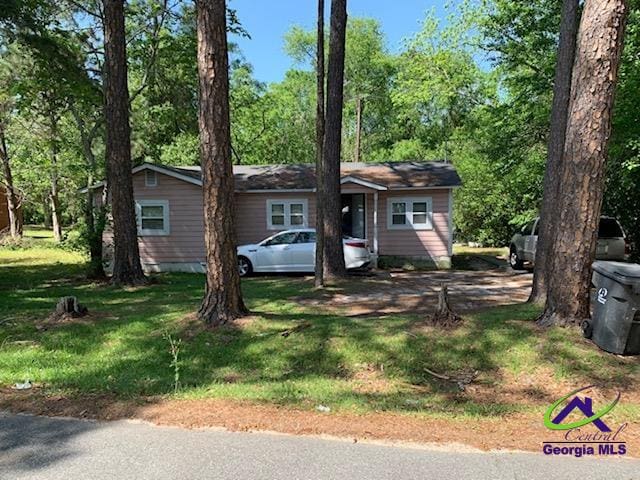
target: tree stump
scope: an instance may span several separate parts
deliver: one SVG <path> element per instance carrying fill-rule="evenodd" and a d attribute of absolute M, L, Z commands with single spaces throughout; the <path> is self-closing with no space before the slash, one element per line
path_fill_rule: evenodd
<path fill-rule="evenodd" d="M 435 313 L 429 317 L 429 321 L 430 325 L 448 328 L 454 327 L 461 323 L 461 317 L 453 312 L 450 306 L 449 302 L 447 285 L 444 283 L 441 284 L 441 289 L 438 295 L 438 304 Z"/>
<path fill-rule="evenodd" d="M 83 305 L 79 304 L 77 297 L 73 296 L 61 297 L 56 305 L 55 314 L 58 318 L 62 318 L 68 316 L 75 318 L 84 316 L 88 313 L 88 309 Z"/>

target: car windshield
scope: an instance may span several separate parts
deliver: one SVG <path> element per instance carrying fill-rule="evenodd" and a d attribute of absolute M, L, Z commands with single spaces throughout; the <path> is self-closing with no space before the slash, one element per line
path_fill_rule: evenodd
<path fill-rule="evenodd" d="M 622 231 L 618 223 L 615 219 L 611 218 L 601 218 L 600 221 L 598 235 L 599 238 L 616 238 L 624 236 Z"/>

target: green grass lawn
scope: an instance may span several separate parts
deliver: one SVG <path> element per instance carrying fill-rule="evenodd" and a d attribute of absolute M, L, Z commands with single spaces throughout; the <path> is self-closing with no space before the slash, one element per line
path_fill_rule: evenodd
<path fill-rule="evenodd" d="M 459 244 L 455 244 L 453 250 L 454 255 L 485 255 L 497 257 L 506 257 L 509 252 L 508 247 L 470 247 L 466 245 Z"/>
<path fill-rule="evenodd" d="M 554 383 L 580 386 L 597 383 L 638 393 L 639 361 L 604 354 L 570 329 L 535 330 L 531 320 L 538 312 L 527 304 L 492 309 L 467 316 L 462 328 L 447 332 L 421 326 L 421 318 L 407 314 L 374 318 L 350 318 L 316 308 L 303 308 L 292 299 L 312 293 L 312 282 L 304 277 L 258 277 L 242 281 L 245 298 L 255 317 L 234 328 L 204 330 L 193 317 L 203 293 L 204 276 L 193 274 L 165 274 L 155 276 L 153 285 L 132 289 L 120 289 L 83 280 L 83 257 L 43 243 L 27 249 L 0 249 L 0 387 L 30 379 L 48 392 L 66 395 L 103 394 L 124 399 L 160 395 L 171 397 L 239 399 L 313 409 L 320 404 L 331 406 L 333 411 L 369 412 L 379 410 L 428 415 L 487 416 L 544 407 L 556 399 L 542 388 Z M 92 314 L 87 320 L 56 325 L 44 330 L 37 328 L 52 310 L 59 296 L 76 295 Z M 481 372 L 473 386 L 462 393 L 455 384 L 432 377 L 425 369 L 449 374 L 472 369 Z M 179 359 L 181 388 L 174 393 L 174 376 L 166 334 L 182 341 Z M 310 326 L 285 338 L 279 333 L 307 321 Z M 640 407 L 626 403 L 626 414 L 640 418 Z M 518 399 L 523 397 L 531 399 L 527 406 Z"/>
<path fill-rule="evenodd" d="M 52 243 L 54 242 L 52 229 L 36 225 L 25 225 L 23 235 L 25 239 L 30 240 L 38 240 L 45 243 Z"/>

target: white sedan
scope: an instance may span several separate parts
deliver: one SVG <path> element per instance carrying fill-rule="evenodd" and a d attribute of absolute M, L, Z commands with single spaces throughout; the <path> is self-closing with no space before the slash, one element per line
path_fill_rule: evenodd
<path fill-rule="evenodd" d="M 257 244 L 239 246 L 237 250 L 239 274 L 243 277 L 255 272 L 315 272 L 315 257 L 316 233 L 314 229 L 295 229 L 281 232 L 266 239 Z M 343 240 L 345 263 L 347 269 L 353 269 L 367 267 L 371 261 L 371 257 L 366 240 L 346 237 Z"/>

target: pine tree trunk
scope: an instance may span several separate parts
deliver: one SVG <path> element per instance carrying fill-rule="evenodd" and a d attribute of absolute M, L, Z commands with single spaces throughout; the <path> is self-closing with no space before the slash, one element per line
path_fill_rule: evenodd
<path fill-rule="evenodd" d="M 356 134 L 354 156 L 354 162 L 359 163 L 361 158 L 361 141 L 362 121 L 362 117 L 364 105 L 364 101 L 359 95 L 356 100 Z"/>
<path fill-rule="evenodd" d="M 199 110 L 200 151 L 203 179 L 205 238 L 207 271 L 205 295 L 198 314 L 209 326 L 216 326 L 225 324 L 248 313 L 242 298 L 237 262 L 234 216 L 235 195 L 231 156 L 228 65 L 226 26 L 226 9 L 225 0 L 197 0 L 198 65 L 200 98 Z"/>
<path fill-rule="evenodd" d="M 57 123 L 57 119 L 53 113 L 50 117 L 51 166 L 50 181 L 50 197 L 53 237 L 56 242 L 62 242 L 62 228 L 60 218 L 60 210 L 58 190 L 58 147 L 57 143 L 58 139 Z"/>
<path fill-rule="evenodd" d="M 540 214 L 541 218 L 536 253 L 532 292 L 529 301 L 543 305 L 546 300 L 546 283 L 547 273 L 550 269 L 549 260 L 553 258 L 551 234 L 561 226 L 557 224 L 558 216 L 553 214 L 557 202 L 560 195 L 561 185 L 558 174 L 561 170 L 571 91 L 571 78 L 574 61 L 579 20 L 579 0 L 563 0 L 561 19 L 560 36 L 555 74 L 554 91 L 545 175 L 543 201 Z"/>
<path fill-rule="evenodd" d="M 14 186 L 9 156 L 6 141 L 4 124 L 0 121 L 0 160 L 2 163 L 2 171 L 4 179 L 4 186 L 6 195 L 9 217 L 9 230 L 12 238 L 17 239 L 22 237 L 22 223 L 19 210 L 19 199 Z"/>
<path fill-rule="evenodd" d="M 324 278 L 329 279 L 340 278 L 346 275 L 342 238 L 341 199 L 340 170 L 341 150 L 341 137 L 343 102 L 346 23 L 347 21 L 346 0 L 332 0 L 331 9 L 330 36 L 330 46 L 327 77 L 327 101 L 322 173 L 323 179 L 322 194 L 324 243 L 323 247 L 324 263 Z"/>
<path fill-rule="evenodd" d="M 611 129 L 611 115 L 618 72 L 623 45 L 623 38 L 628 8 L 627 0 L 587 0 L 581 20 L 572 79 L 571 97 L 563 160 L 560 175 L 562 192 L 555 207 L 561 228 L 555 233 L 550 262 L 552 266 L 547 279 L 547 299 L 545 311 L 538 321 L 542 325 L 563 325 L 576 324 L 589 317 L 589 297 L 591 266 L 595 253 L 604 185 L 604 166 Z"/>
<path fill-rule="evenodd" d="M 325 123 L 325 98 L 324 91 L 325 87 L 324 44 L 324 0 L 318 0 L 316 66 L 317 93 L 316 110 L 316 232 L 315 287 L 322 287 L 324 284 L 324 254 L 323 203 L 323 195 L 322 191 L 323 179 L 322 171 L 323 157 L 323 147 Z"/>
<path fill-rule="evenodd" d="M 105 94 L 106 144 L 106 161 L 108 186 L 111 197 L 114 243 L 114 258 L 112 282 L 117 285 L 134 285 L 147 283 L 141 267 L 137 234 L 137 227 L 133 191 L 129 115 L 129 105 L 123 0 L 104 0 L 105 70 L 104 90 Z"/>

